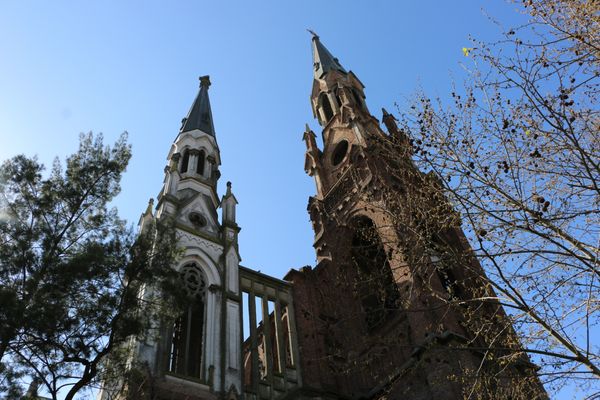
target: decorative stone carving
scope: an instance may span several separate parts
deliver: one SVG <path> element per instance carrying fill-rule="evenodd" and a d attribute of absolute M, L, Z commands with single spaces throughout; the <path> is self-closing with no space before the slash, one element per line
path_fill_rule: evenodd
<path fill-rule="evenodd" d="M 213 242 L 192 234 L 190 233 L 179 230 L 177 234 L 180 241 L 188 243 L 204 249 L 211 249 L 211 255 L 218 254 L 222 252 L 223 247 Z"/>

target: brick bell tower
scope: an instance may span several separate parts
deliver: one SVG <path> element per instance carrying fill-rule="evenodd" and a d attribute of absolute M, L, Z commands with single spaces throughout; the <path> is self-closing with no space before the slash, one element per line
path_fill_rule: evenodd
<path fill-rule="evenodd" d="M 290 271 L 286 277 L 293 285 L 298 337 L 305 396 L 328 398 L 462 399 L 466 392 L 477 389 L 477 398 L 521 398 L 526 391 L 529 399 L 546 398 L 535 374 L 535 369 L 526 356 L 518 355 L 519 343 L 501 307 L 496 302 L 470 304 L 471 300 L 482 295 L 494 296 L 484 272 L 471 254 L 469 246 L 460 228 L 460 220 L 440 193 L 436 178 L 419 171 L 412 162 L 412 151 L 408 138 L 397 128 L 394 117 L 383 109 L 383 120 L 387 134 L 367 108 L 363 84 L 352 71 L 347 71 L 313 32 L 312 43 L 314 79 L 310 98 L 314 116 L 322 127 L 322 150 L 318 147 L 315 134 L 307 125 L 303 138 L 306 143 L 305 171 L 316 180 L 316 195 L 309 199 L 308 209 L 315 234 L 314 245 L 317 256 L 317 267 Z M 512 360 L 500 366 L 496 361 L 487 362 L 485 351 L 494 336 L 500 357 Z M 482 370 L 487 372 L 489 379 L 480 379 Z"/>

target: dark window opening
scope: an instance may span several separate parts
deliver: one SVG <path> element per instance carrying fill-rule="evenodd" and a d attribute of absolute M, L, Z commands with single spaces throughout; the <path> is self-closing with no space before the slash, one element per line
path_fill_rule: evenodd
<path fill-rule="evenodd" d="M 202 355 L 202 338 L 203 318 L 204 304 L 199 300 L 192 303 L 184 313 L 177 320 L 174 325 L 171 349 L 171 354 L 169 371 L 182 375 L 198 378 L 200 378 L 200 370 Z"/>
<path fill-rule="evenodd" d="M 332 164 L 335 166 L 339 165 L 343 160 L 348 150 L 348 142 L 345 140 L 341 140 L 336 146 L 333 152 L 332 157 Z"/>
<path fill-rule="evenodd" d="M 459 295 L 459 289 L 457 284 L 456 279 L 451 269 L 444 267 L 439 267 L 435 269 L 444 289 L 448 294 L 451 299 L 457 299 Z"/>
<path fill-rule="evenodd" d="M 360 217 L 353 225 L 354 233 L 352 239 L 351 253 L 352 259 L 358 270 L 359 279 L 358 290 L 368 329 L 372 330 L 382 324 L 390 314 L 399 308 L 400 298 L 397 284 L 394 280 L 391 269 L 380 238 L 376 228 L 372 221 L 365 217 Z"/>
<path fill-rule="evenodd" d="M 192 224 L 199 228 L 201 228 L 207 225 L 207 221 L 205 217 L 199 213 L 193 212 L 189 214 L 189 219 Z"/>
<path fill-rule="evenodd" d="M 181 173 L 183 173 L 187 172 L 189 163 L 189 151 L 187 150 L 185 150 L 183 155 L 181 167 Z"/>
<path fill-rule="evenodd" d="M 204 175 L 205 163 L 205 153 L 202 149 L 199 153 L 198 157 L 197 162 L 196 172 L 201 175 Z"/>
<path fill-rule="evenodd" d="M 189 303 L 187 307 L 173 325 L 168 371 L 177 374 L 201 379 L 202 348 L 204 317 L 204 299 L 206 287 L 206 281 L 198 266 L 194 264 L 188 264 L 182 268 L 181 277 L 185 288 L 189 296 Z"/>
<path fill-rule="evenodd" d="M 321 102 L 325 116 L 325 122 L 329 122 L 333 116 L 333 111 L 327 95 L 324 92 L 321 96 Z"/>
<path fill-rule="evenodd" d="M 460 289 L 455 276 L 451 268 L 445 263 L 444 259 L 441 255 L 441 252 L 437 250 L 433 250 L 430 257 L 433 264 L 435 268 L 436 274 L 444 290 L 448 293 L 448 297 L 451 299 L 455 299 L 459 298 L 460 294 Z"/>

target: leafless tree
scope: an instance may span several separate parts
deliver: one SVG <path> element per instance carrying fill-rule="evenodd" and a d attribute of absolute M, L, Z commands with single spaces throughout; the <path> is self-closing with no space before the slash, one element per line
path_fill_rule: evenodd
<path fill-rule="evenodd" d="M 599 296 L 600 282 L 600 118 L 597 105 L 600 68 L 600 3 L 596 1 L 529 0 L 522 2 L 522 8 L 529 17 L 529 23 L 504 30 L 501 40 L 493 43 L 475 42 L 463 50 L 468 77 L 464 86 L 456 87 L 449 101 L 419 93 L 409 112 L 401 113 L 400 130 L 409 139 L 416 163 L 423 171 L 431 171 L 437 185 L 460 215 L 462 226 L 476 257 L 492 281 L 492 291 L 478 293 L 503 305 L 521 338 L 522 347 L 541 368 L 539 373 L 548 388 L 558 390 L 567 384 L 576 385 L 590 397 L 600 395 L 600 300 Z M 452 225 L 452 211 L 440 206 L 438 210 L 438 229 Z M 403 148 L 390 140 L 386 148 L 390 155 L 398 157 Z"/>

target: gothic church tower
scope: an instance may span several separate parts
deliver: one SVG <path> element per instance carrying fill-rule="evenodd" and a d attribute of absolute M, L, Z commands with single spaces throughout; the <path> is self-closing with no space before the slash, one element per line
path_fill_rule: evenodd
<path fill-rule="evenodd" d="M 174 323 L 159 327 L 157 339 L 137 343 L 134 358 L 150 368 L 159 398 L 211 399 L 228 395 L 236 398 L 241 391 L 241 311 L 240 306 L 238 234 L 240 230 L 236 222 L 236 200 L 228 181 L 225 195 L 220 200 L 217 193 L 220 158 L 208 93 L 210 82 L 208 75 L 200 78 L 199 92 L 168 153 L 164 182 L 154 214 L 150 206 L 140 219 L 141 229 L 153 219 L 170 218 L 175 221 L 179 246 L 185 251 L 174 268 L 180 273 L 182 289 L 186 291 L 190 301 L 188 308 Z M 221 207 L 221 221 L 217 212 Z"/>
<path fill-rule="evenodd" d="M 539 382 L 527 357 L 521 357 L 505 369 L 512 372 L 501 376 L 498 364 L 488 365 L 481 350 L 489 345 L 488 339 L 496 336 L 498 347 L 518 350 L 518 341 L 500 306 L 493 302 L 471 306 L 469 302 L 482 294 L 494 298 L 482 268 L 472 256 L 457 216 L 438 189 L 437 178 L 419 171 L 413 163 L 411 146 L 405 134 L 397 128 L 394 117 L 383 110 L 383 119 L 387 134 L 367 108 L 363 84 L 353 72 L 346 70 L 314 33 L 312 40 L 314 81 L 310 98 L 314 115 L 322 127 L 322 150 L 318 147 L 315 133 L 307 126 L 303 137 L 306 144 L 305 171 L 316 180 L 316 195 L 309 199 L 308 209 L 315 233 L 316 267 L 290 271 L 286 277 L 293 285 L 304 386 L 307 395 L 334 398 L 462 399 L 465 391 L 474 387 L 476 371 L 488 370 L 493 382 L 482 386 L 477 398 L 507 398 L 518 382 L 538 390 Z M 484 326 L 489 335 L 478 334 Z M 505 376 L 519 376 L 515 381 Z"/>

